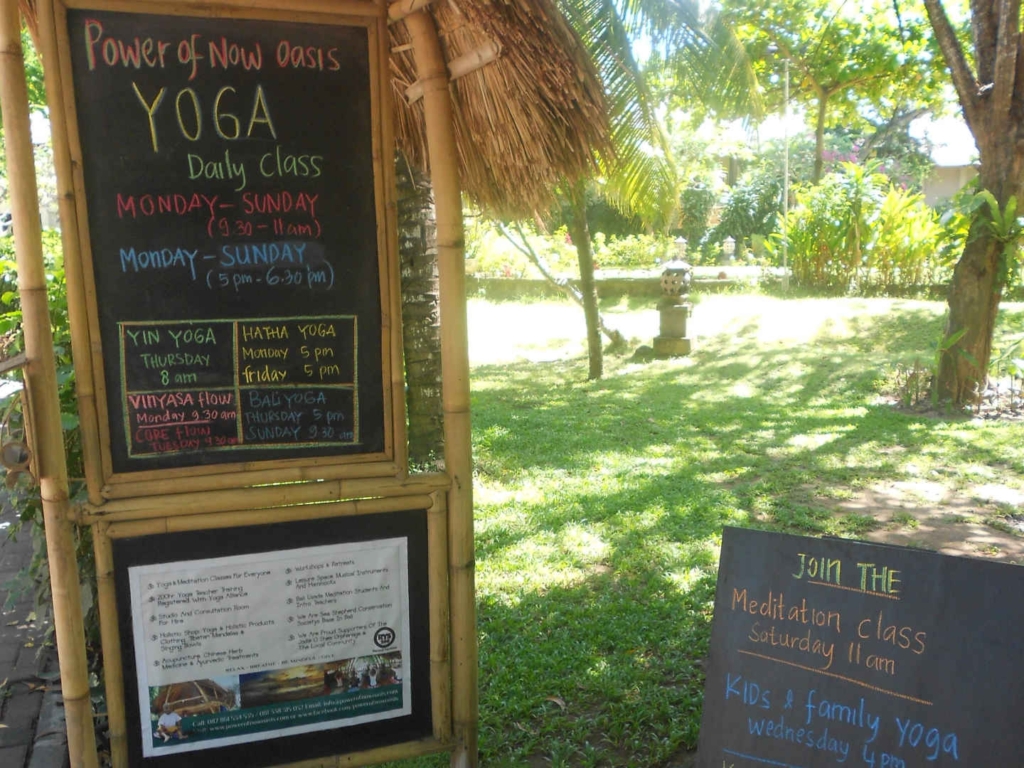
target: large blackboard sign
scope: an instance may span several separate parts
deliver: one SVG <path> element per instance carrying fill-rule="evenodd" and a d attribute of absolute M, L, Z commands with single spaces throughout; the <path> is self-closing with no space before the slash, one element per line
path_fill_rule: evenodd
<path fill-rule="evenodd" d="M 383 303 L 379 195 L 374 163 L 374 114 L 369 27 L 232 18 L 206 18 L 75 9 L 67 11 L 67 29 L 88 224 L 94 321 L 102 350 L 102 403 L 109 435 L 110 469 L 114 473 L 258 460 L 373 454 L 388 450 L 387 361 Z"/>
<path fill-rule="evenodd" d="M 823 540 L 727 528 L 724 535 L 708 667 L 698 765 L 709 768 L 770 766 L 811 767 L 837 765 L 879 768 L 1021 765 L 1024 737 L 1018 721 L 1024 708 L 1024 654 L 1020 640 L 1024 632 L 1024 568 L 914 550 L 835 539 Z"/>
<path fill-rule="evenodd" d="M 366 515 L 116 539 L 112 541 L 120 636 L 124 662 L 129 765 L 156 768 L 246 768 L 363 751 L 430 737 L 433 732 L 431 700 L 427 528 L 424 509 Z"/>

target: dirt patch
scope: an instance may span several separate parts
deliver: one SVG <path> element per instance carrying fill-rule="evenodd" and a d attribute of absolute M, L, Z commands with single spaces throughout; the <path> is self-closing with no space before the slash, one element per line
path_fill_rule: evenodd
<path fill-rule="evenodd" d="M 996 483 L 970 486 L 960 490 L 932 480 L 909 480 L 876 485 L 854 492 L 851 497 L 840 500 L 821 500 L 839 514 L 854 514 L 875 519 L 877 527 L 863 536 L 869 541 L 930 549 L 944 554 L 965 556 L 1024 565 L 1024 492 Z"/>

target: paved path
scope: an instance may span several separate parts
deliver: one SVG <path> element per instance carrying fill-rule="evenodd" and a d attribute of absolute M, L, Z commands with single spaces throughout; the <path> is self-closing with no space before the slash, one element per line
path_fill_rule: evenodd
<path fill-rule="evenodd" d="M 16 540 L 8 539 L 8 532 L 17 517 L 5 502 L 0 512 L 0 765 L 4 768 L 19 768 L 39 765 L 44 749 L 32 758 L 44 695 L 48 688 L 59 685 L 59 681 L 48 682 L 39 676 L 52 677 L 43 670 L 57 668 L 50 654 L 38 654 L 47 625 L 35 619 L 33 589 L 18 589 L 17 576 L 32 561 L 33 543 L 30 531 L 26 529 L 20 532 Z M 49 740 L 55 734 L 43 733 L 39 735 Z"/>

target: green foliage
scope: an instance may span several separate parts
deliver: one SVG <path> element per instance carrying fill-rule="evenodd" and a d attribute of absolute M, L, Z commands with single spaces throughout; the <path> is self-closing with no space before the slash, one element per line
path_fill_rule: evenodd
<path fill-rule="evenodd" d="M 494 224 L 481 217 L 472 218 L 467 229 L 467 274 L 483 277 L 494 277 L 540 279 L 542 275 L 523 253 L 504 236 Z M 673 238 L 663 235 L 629 235 L 625 237 L 607 237 L 601 231 L 592 236 L 593 258 L 597 269 L 650 270 L 676 257 L 676 246 Z M 529 244 L 553 274 L 572 279 L 578 278 L 578 266 L 575 248 L 566 228 L 562 226 L 552 234 L 539 234 L 531 227 L 523 227 Z"/>
<path fill-rule="evenodd" d="M 690 246 L 696 248 L 704 238 L 708 230 L 709 220 L 717 198 L 714 190 L 706 180 L 697 179 L 690 182 L 683 191 L 680 198 L 680 218 L 678 226 L 678 234 L 684 238 Z"/>
<path fill-rule="evenodd" d="M 970 229 L 974 216 L 973 209 L 976 192 L 978 188 L 978 180 L 975 178 L 958 191 L 951 199 L 942 202 L 937 208 L 940 215 L 939 222 L 944 231 L 939 242 L 942 262 L 949 264 L 955 264 L 962 254 L 969 237 Z"/>
<path fill-rule="evenodd" d="M 466 240 L 473 245 L 467 249 L 467 274 L 483 277 L 522 278 L 538 279 L 541 275 L 528 258 L 509 241 L 492 222 L 479 218 L 467 232 L 471 236 Z M 574 276 L 578 274 L 576 253 L 564 225 L 552 235 L 537 234 L 531 227 L 524 227 L 530 245 L 553 273 L 564 276 Z"/>
<path fill-rule="evenodd" d="M 601 232 L 594 236 L 594 257 L 596 265 L 601 268 L 628 269 L 652 269 L 676 257 L 676 245 L 671 237 L 656 235 L 638 235 L 621 238 L 606 239 Z"/>
<path fill-rule="evenodd" d="M 70 491 L 73 500 L 84 492 L 82 450 L 74 382 L 64 265 L 59 233 L 46 230 L 43 234 L 43 247 L 49 305 L 66 455 L 71 483 Z M 10 533 L 15 536 L 27 529 L 39 544 L 27 574 L 23 574 L 23 579 L 34 586 L 40 608 L 50 605 L 48 567 L 43 539 L 43 515 L 38 486 L 23 476 L 10 493 L 10 501 L 19 513 L 20 520 Z M 13 249 L 13 237 L 0 238 L 0 342 L 4 356 L 11 356 L 23 350 L 22 315 L 17 287 L 17 272 Z M 89 528 L 77 528 L 77 553 L 86 612 L 87 640 L 98 643 L 98 626 L 93 604 L 95 568 Z M 5 410 L 10 412 L 12 426 L 24 429 L 23 402 L 19 394 L 0 405 Z"/>
<path fill-rule="evenodd" d="M 923 196 L 891 186 L 887 177 L 868 168 L 846 163 L 840 173 L 827 174 L 818 185 L 804 187 L 796 190 L 797 204 L 790 212 L 787 224 L 789 258 L 795 280 L 802 286 L 835 294 L 896 292 L 944 281 L 950 274 L 952 249 L 942 247 L 949 230 L 941 225 L 937 214 L 924 203 Z M 770 248 L 777 255 L 782 236 L 774 235 Z"/>
<path fill-rule="evenodd" d="M 892 4 L 879 0 L 869 4 L 851 4 L 836 0 L 783 0 L 767 4 L 752 0 L 724 0 L 722 13 L 731 21 L 754 63 L 772 112 L 782 103 L 782 73 L 785 61 L 789 62 L 792 101 L 801 104 L 816 132 L 840 126 L 855 126 L 859 133 L 876 132 L 879 155 L 902 154 L 890 136 L 905 132 L 912 116 L 943 107 L 944 70 L 933 46 L 924 14 L 920 9 L 903 6 L 896 12 Z M 815 158 L 817 166 L 826 159 L 820 155 Z"/>
<path fill-rule="evenodd" d="M 775 230 L 777 216 L 781 207 L 782 179 L 767 169 L 761 168 L 748 175 L 729 191 L 724 201 L 720 221 L 709 236 L 710 242 L 719 243 L 731 236 L 739 245 L 754 235 L 767 236 Z"/>
<path fill-rule="evenodd" d="M 602 232 L 609 236 L 622 237 L 641 233 L 643 229 L 642 222 L 636 217 L 626 216 L 600 196 L 588 199 L 587 212 L 588 226 L 591 232 Z M 560 227 L 568 222 L 559 222 Z"/>
<path fill-rule="evenodd" d="M 910 286 L 934 283 L 948 276 L 951 263 L 946 259 L 947 253 L 936 253 L 936 244 L 943 240 L 944 231 L 935 214 L 925 203 L 922 195 L 910 193 L 890 186 L 878 209 L 873 243 L 864 256 L 869 283 L 880 287 Z"/>
<path fill-rule="evenodd" d="M 989 233 L 1001 246 L 998 277 L 1000 286 L 1006 285 L 1014 273 L 1013 268 L 1018 259 L 1018 246 L 1024 227 L 1024 217 L 1018 216 L 1016 196 L 1010 196 L 1002 209 L 994 196 L 988 189 L 982 189 L 974 195 L 975 208 L 979 213 L 979 220 Z"/>

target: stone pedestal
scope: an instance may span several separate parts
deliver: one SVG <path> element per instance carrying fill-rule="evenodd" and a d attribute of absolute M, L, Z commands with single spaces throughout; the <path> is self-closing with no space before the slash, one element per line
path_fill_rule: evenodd
<path fill-rule="evenodd" d="M 680 338 L 661 336 L 654 337 L 653 349 L 656 357 L 671 357 L 688 355 L 692 350 L 692 340 L 689 338 Z"/>
<path fill-rule="evenodd" d="M 659 335 L 655 337 L 653 347 L 655 355 L 661 357 L 683 356 L 689 354 L 692 350 L 692 340 L 687 335 L 687 321 L 692 307 L 688 304 L 677 304 L 673 302 L 663 301 L 659 307 L 660 321 Z"/>

